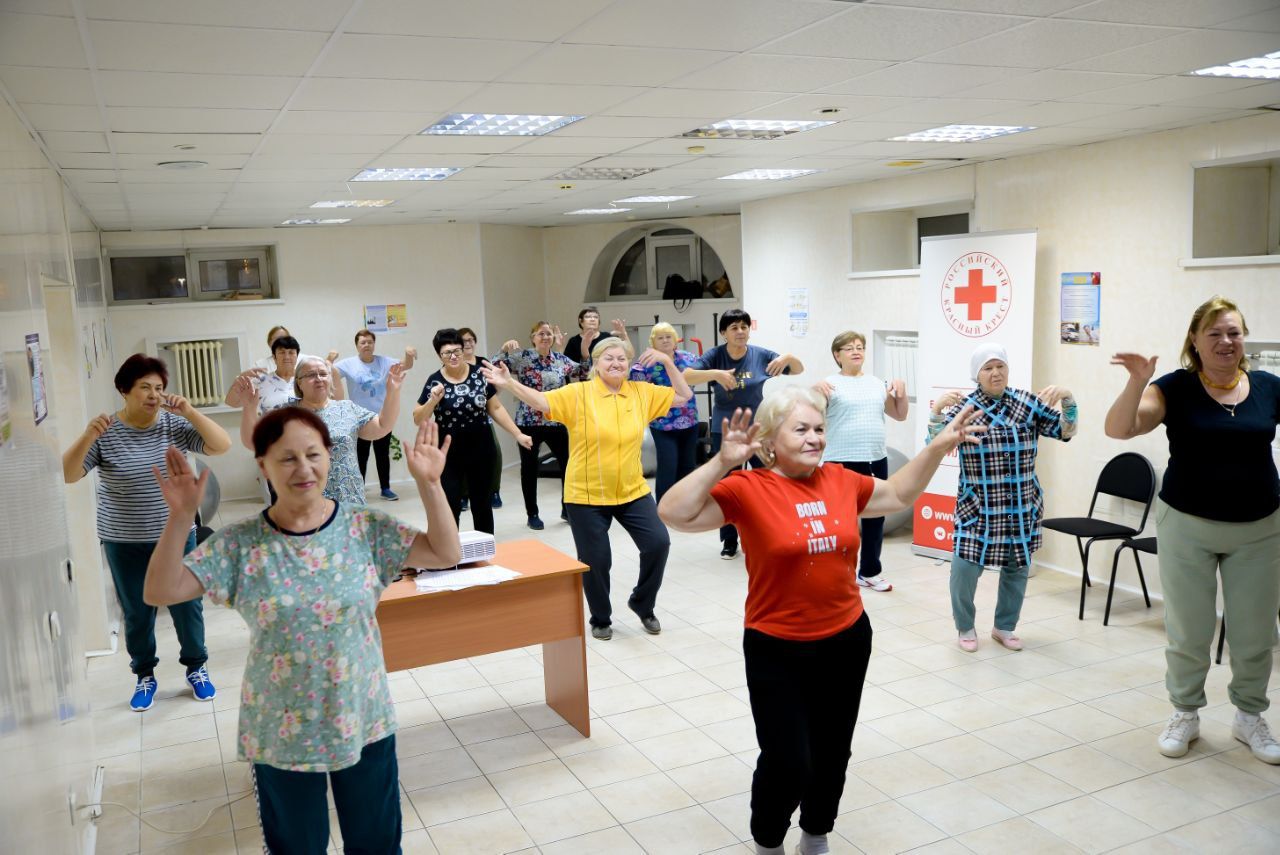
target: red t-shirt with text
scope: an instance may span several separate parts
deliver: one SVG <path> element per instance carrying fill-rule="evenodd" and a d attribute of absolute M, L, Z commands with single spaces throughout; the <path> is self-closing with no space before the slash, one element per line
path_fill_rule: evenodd
<path fill-rule="evenodd" d="M 727 522 L 739 527 L 749 577 L 744 627 L 789 640 L 813 640 L 829 637 L 851 626 L 864 612 L 855 576 L 860 544 L 857 517 L 871 497 L 876 480 L 833 463 L 820 466 L 806 479 L 793 479 L 766 469 L 733 472 L 713 487 L 710 494 L 719 505 Z"/>

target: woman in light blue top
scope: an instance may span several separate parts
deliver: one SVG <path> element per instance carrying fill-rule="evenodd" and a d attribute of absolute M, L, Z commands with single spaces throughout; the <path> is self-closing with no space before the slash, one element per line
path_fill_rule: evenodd
<path fill-rule="evenodd" d="M 908 404 L 904 381 L 897 379 L 887 382 L 862 372 L 865 360 L 866 338 L 860 333 L 846 330 L 833 339 L 831 350 L 840 371 L 815 384 L 815 388 L 827 397 L 827 443 L 822 462 L 836 462 L 848 469 L 882 479 L 888 478 L 888 464 L 885 440 L 885 414 L 901 422 L 907 418 Z M 881 553 L 884 525 L 884 517 L 861 517 L 861 548 L 857 582 L 861 586 L 884 592 L 892 590 L 892 585 L 881 576 Z"/>

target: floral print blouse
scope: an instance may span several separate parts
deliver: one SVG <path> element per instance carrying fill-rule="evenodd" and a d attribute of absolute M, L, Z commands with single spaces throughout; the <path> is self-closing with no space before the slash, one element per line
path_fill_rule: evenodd
<path fill-rule="evenodd" d="M 417 531 L 380 511 L 338 503 L 331 518 L 315 535 L 283 533 L 263 514 L 226 527 L 184 558 L 184 565 L 200 580 L 210 601 L 236 609 L 249 626 L 251 639 L 241 692 L 238 759 L 300 772 L 334 772 L 358 763 L 363 747 L 395 732 L 395 720 L 376 615 L 380 595 L 404 566 Z"/>
<path fill-rule="evenodd" d="M 579 363 L 562 353 L 553 350 L 545 357 L 541 356 L 536 349 L 527 348 L 513 353 L 499 353 L 490 361 L 494 363 L 501 361 L 506 363 L 512 375 L 525 386 L 538 391 L 546 392 L 563 387 L 569 383 L 586 379 L 589 369 L 589 363 Z M 516 425 L 523 427 L 548 426 L 560 426 L 559 422 L 553 421 L 521 400 L 518 406 L 515 418 Z"/>
<path fill-rule="evenodd" d="M 695 427 L 699 420 L 696 402 L 692 399 L 685 404 L 672 406 L 666 415 L 652 421 L 650 427 L 657 430 L 670 431 Z M 646 369 L 637 362 L 633 364 L 630 373 L 630 379 L 634 381 L 646 381 L 655 385 L 671 387 L 672 383 L 664 367 L 656 363 Z M 696 364 L 698 357 L 686 350 L 674 350 L 673 361 L 677 369 L 681 371 Z"/>
<path fill-rule="evenodd" d="M 365 483 L 359 469 L 356 453 L 356 441 L 359 430 L 378 415 L 348 400 L 330 400 L 325 407 L 315 412 L 325 423 L 329 431 L 332 443 L 330 470 L 324 492 L 325 497 L 346 503 L 362 505 L 366 504 L 365 493 Z M 291 398 L 288 405 L 300 405 L 300 399 Z"/>

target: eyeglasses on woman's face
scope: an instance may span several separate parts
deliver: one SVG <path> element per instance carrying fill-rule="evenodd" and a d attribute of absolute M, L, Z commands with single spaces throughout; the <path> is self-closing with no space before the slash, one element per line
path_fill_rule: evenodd
<path fill-rule="evenodd" d="M 330 373 L 326 371 L 318 371 L 299 375 L 298 374 L 298 379 L 302 381 L 314 381 L 318 382 L 330 380 Z"/>
<path fill-rule="evenodd" d="M 463 351 L 459 346 L 454 348 L 446 348 L 439 351 L 439 356 L 444 360 L 456 359 L 461 357 Z"/>

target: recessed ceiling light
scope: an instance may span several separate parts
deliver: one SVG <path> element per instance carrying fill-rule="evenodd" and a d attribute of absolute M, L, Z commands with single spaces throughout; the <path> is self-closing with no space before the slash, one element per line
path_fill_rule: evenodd
<path fill-rule="evenodd" d="M 309 207 L 313 208 L 379 208 L 388 206 L 394 203 L 395 200 L 385 199 L 354 199 L 352 200 L 340 200 L 322 201 L 314 203 Z"/>
<path fill-rule="evenodd" d="M 333 224 L 342 224 L 351 222 L 351 218 L 335 218 L 323 219 L 301 218 L 294 218 L 283 221 L 280 225 L 310 225 Z"/>
<path fill-rule="evenodd" d="M 1036 127 L 1026 126 L 993 126 L 956 124 L 921 131 L 906 135 L 889 138 L 891 141 L 922 142 L 973 142 L 1032 130 Z"/>
<path fill-rule="evenodd" d="M 583 166 L 567 169 L 551 177 L 557 180 L 626 180 L 653 172 L 656 168 L 634 167 L 598 167 Z"/>
<path fill-rule="evenodd" d="M 580 120 L 584 116 L 569 116 L 456 113 L 444 117 L 419 133 L 427 135 L 484 135 L 507 136 L 541 136 Z"/>
<path fill-rule="evenodd" d="M 610 208 L 587 208 L 566 212 L 565 215 L 607 215 L 620 213 L 632 210 L 628 208 L 620 208 L 612 207 Z"/>
<path fill-rule="evenodd" d="M 619 203 L 645 204 L 646 203 L 667 203 L 695 198 L 691 195 L 643 195 L 614 200 Z"/>
<path fill-rule="evenodd" d="M 1243 59 L 1223 65 L 1204 68 L 1189 72 L 1188 75 L 1261 79 L 1280 79 L 1280 52 L 1275 52 L 1259 57 Z"/>
<path fill-rule="evenodd" d="M 350 180 L 356 181 L 420 181 L 443 180 L 459 172 L 462 168 L 446 167 L 417 167 L 413 168 L 372 168 L 362 170 Z"/>
<path fill-rule="evenodd" d="M 834 121 L 730 119 L 709 124 L 684 133 L 682 137 L 691 138 L 765 140 L 774 139 L 834 124 Z"/>
<path fill-rule="evenodd" d="M 886 163 L 885 166 L 892 167 L 904 168 L 918 166 L 923 164 L 924 160 L 899 160 Z"/>
<path fill-rule="evenodd" d="M 156 166 L 167 169 L 178 170 L 192 170 L 202 168 L 209 165 L 206 161 L 190 160 L 177 160 L 175 161 L 168 161 L 158 162 Z"/>
<path fill-rule="evenodd" d="M 785 180 L 813 174 L 824 171 L 813 169 L 752 169 L 724 176 L 720 176 L 718 180 Z"/>

